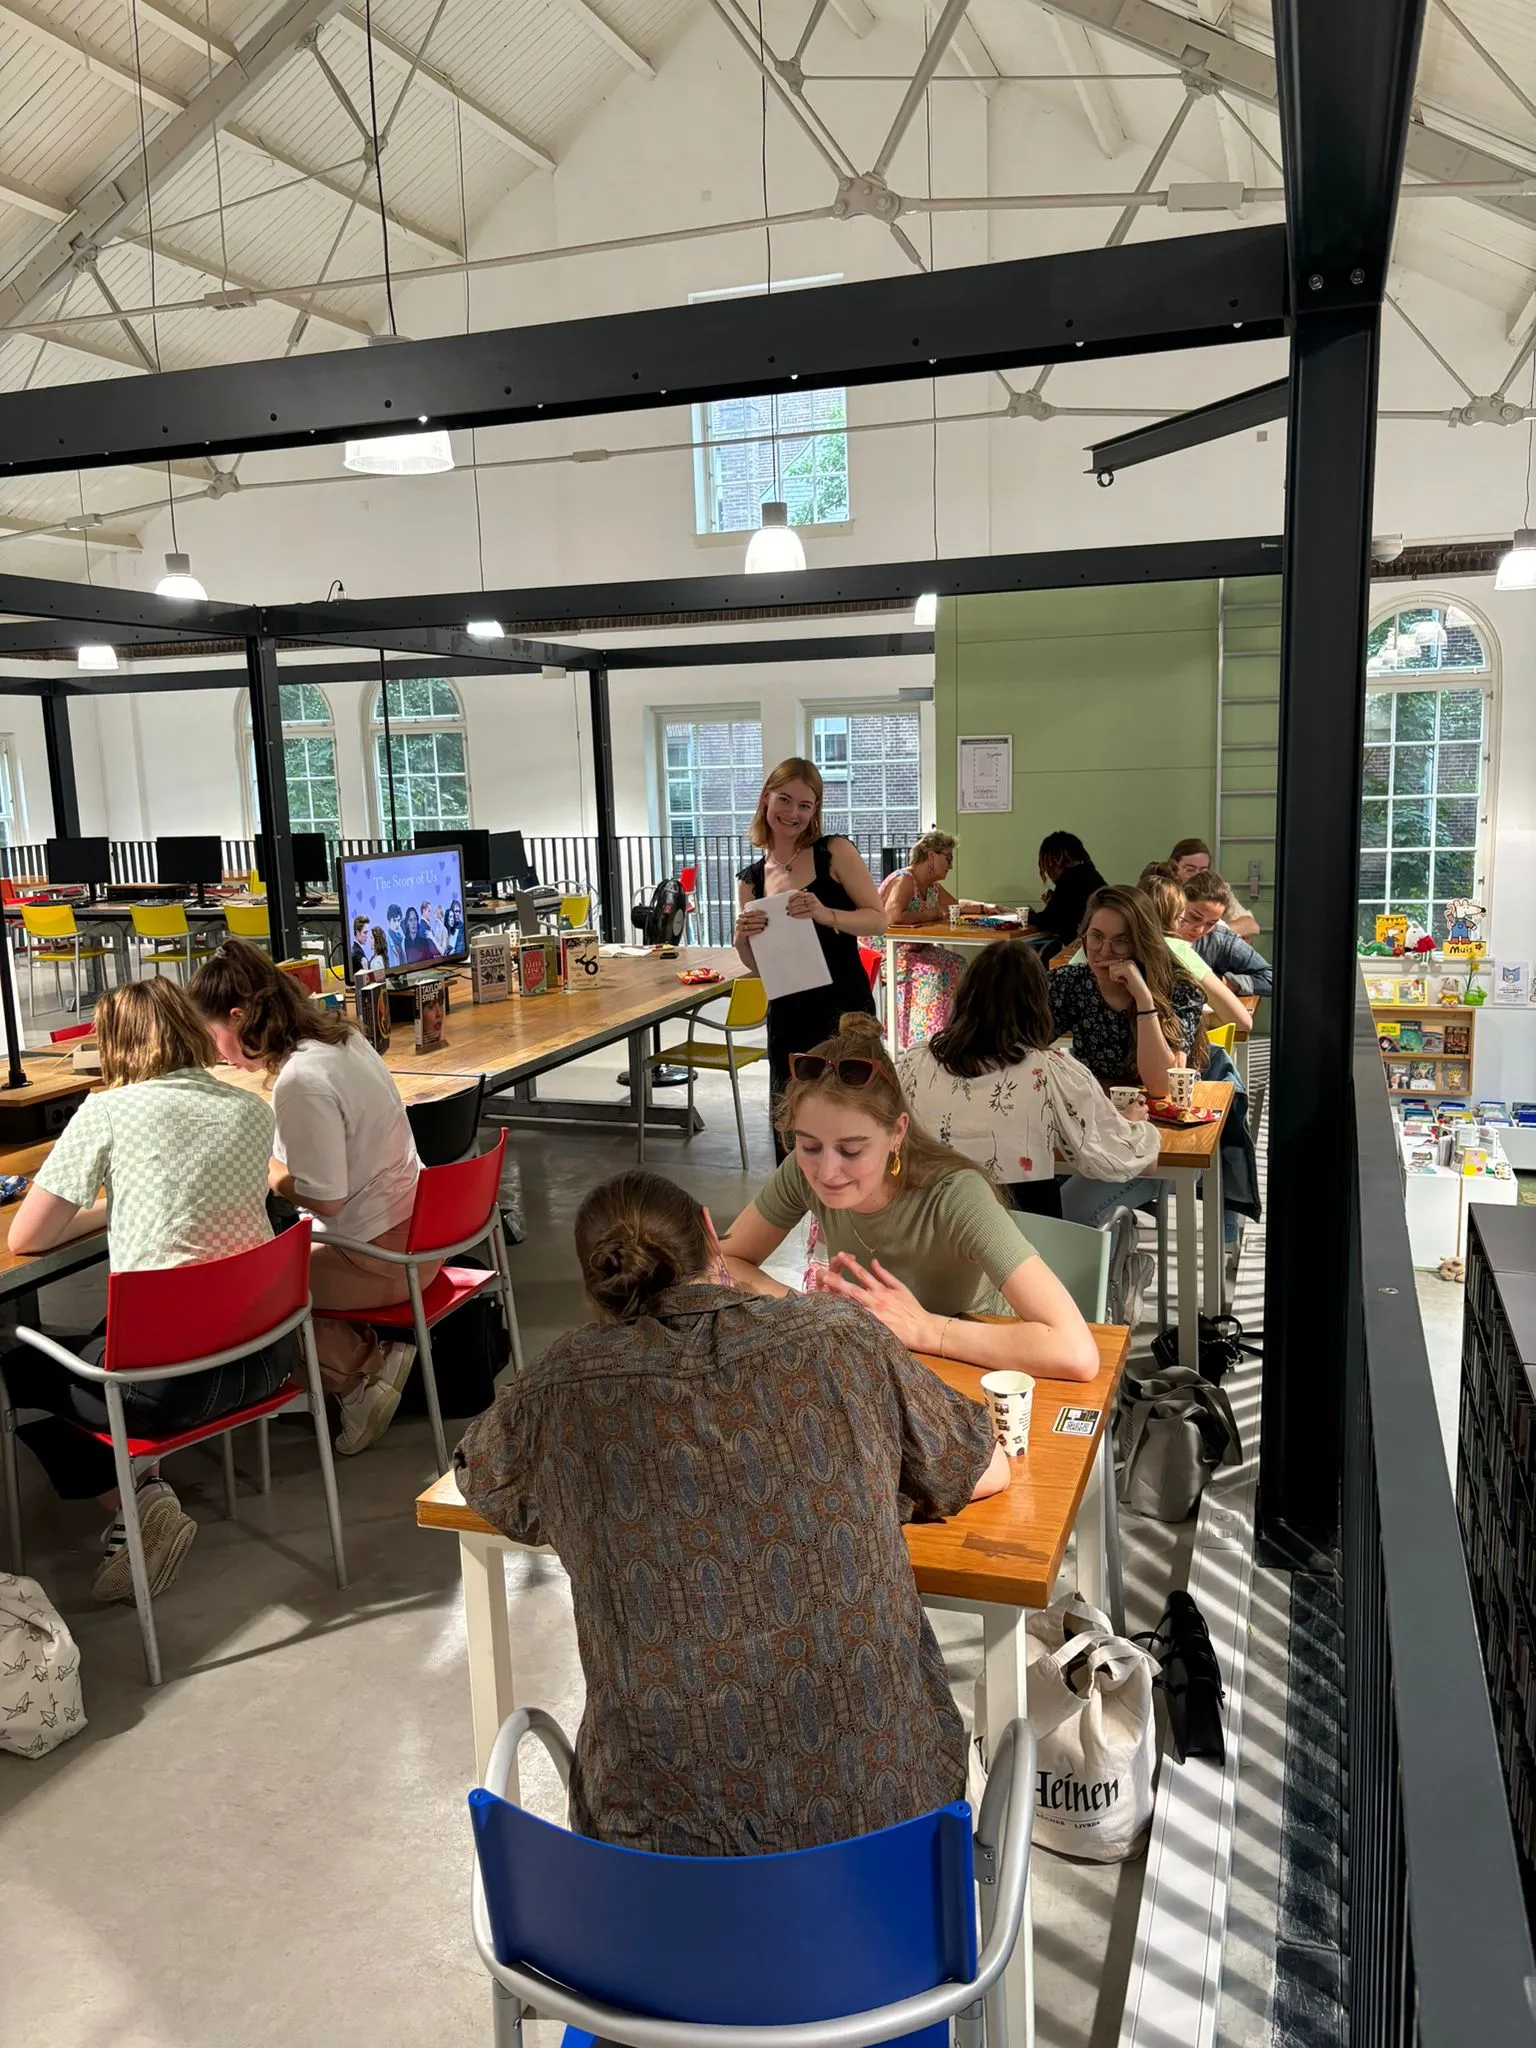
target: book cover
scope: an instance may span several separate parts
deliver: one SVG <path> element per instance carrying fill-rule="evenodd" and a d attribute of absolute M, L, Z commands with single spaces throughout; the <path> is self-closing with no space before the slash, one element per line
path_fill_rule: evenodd
<path fill-rule="evenodd" d="M 381 971 L 367 977 L 359 976 L 355 982 L 354 995 L 358 1023 L 369 1044 L 382 1055 L 388 1051 L 391 1039 L 391 1023 L 387 984 Z"/>
<path fill-rule="evenodd" d="M 560 974 L 562 986 L 568 993 L 575 987 L 590 987 L 598 980 L 600 973 L 600 938 L 595 932 L 579 931 L 560 936 Z"/>
<path fill-rule="evenodd" d="M 1471 1025 L 1447 1023 L 1443 1031 L 1443 1050 L 1446 1055 L 1464 1058 L 1470 1054 Z"/>
<path fill-rule="evenodd" d="M 1442 1080 L 1441 1084 L 1446 1090 L 1459 1093 L 1468 1089 L 1470 1085 L 1470 1066 L 1463 1062 L 1445 1062 L 1441 1069 Z"/>
<path fill-rule="evenodd" d="M 322 987 L 320 962 L 311 955 L 303 958 L 280 961 L 276 963 L 281 971 L 287 974 L 313 995 L 320 995 Z"/>
<path fill-rule="evenodd" d="M 1443 1032 L 1426 1026 L 1421 1029 L 1421 1048 L 1424 1053 L 1439 1055 L 1445 1050 Z"/>
<path fill-rule="evenodd" d="M 1396 1052 L 1399 1048 L 1403 1024 L 1397 1020 L 1377 1020 L 1378 1044 L 1383 1052 Z"/>
<path fill-rule="evenodd" d="M 1501 960 L 1494 965 L 1492 999 L 1495 1005 L 1526 1005 L 1531 999 L 1531 963 L 1527 960 Z"/>
<path fill-rule="evenodd" d="M 1410 1064 L 1405 1061 L 1391 1061 L 1387 1067 L 1388 1085 L 1391 1090 L 1406 1091 L 1410 1088 Z"/>
<path fill-rule="evenodd" d="M 511 976 L 510 941 L 505 933 L 487 933 L 473 940 L 470 949 L 471 990 L 473 1003 L 478 1004 L 504 1001 L 509 997 Z"/>
<path fill-rule="evenodd" d="M 1371 1003 L 1391 1005 L 1397 1001 L 1397 982 L 1396 977 L 1366 976 L 1366 988 L 1368 999 Z"/>
<path fill-rule="evenodd" d="M 1437 1086 L 1437 1070 L 1436 1063 L 1432 1061 L 1419 1060 L 1412 1062 L 1409 1085 L 1414 1088 L 1433 1088 Z M 1465 1086 L 1465 1081 L 1458 1083 L 1447 1083 L 1446 1085 Z"/>
<path fill-rule="evenodd" d="M 1428 984 L 1423 978 L 1413 977 L 1400 981 L 1398 1000 L 1402 1005 L 1423 1005 L 1428 1003 Z"/>
<path fill-rule="evenodd" d="M 444 1031 L 446 1008 L 446 989 L 442 981 L 422 982 L 415 986 L 414 1046 L 418 1055 L 437 1051 L 447 1043 Z"/>
<path fill-rule="evenodd" d="M 542 938 L 520 940 L 517 947 L 518 983 L 521 996 L 527 998 L 549 994 L 558 987 L 558 970 L 555 941 Z"/>
<path fill-rule="evenodd" d="M 1400 1049 L 1405 1052 L 1417 1052 L 1425 1049 L 1423 1043 L 1423 1029 L 1417 1020 L 1404 1020 L 1399 1035 Z"/>

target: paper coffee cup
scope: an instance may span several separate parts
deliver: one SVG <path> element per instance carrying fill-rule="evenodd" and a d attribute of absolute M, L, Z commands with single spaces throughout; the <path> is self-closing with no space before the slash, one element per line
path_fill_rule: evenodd
<path fill-rule="evenodd" d="M 1035 1381 L 1029 1374 L 1011 1371 L 999 1371 L 983 1374 L 980 1384 L 993 1425 L 994 1435 L 1009 1456 L 1021 1455 L 1028 1447 Z"/>
<path fill-rule="evenodd" d="M 1179 1109 L 1184 1110 L 1192 1107 L 1196 1076 L 1195 1070 L 1186 1066 L 1175 1066 L 1169 1070 L 1168 1089 L 1169 1100 Z"/>
<path fill-rule="evenodd" d="M 1114 1086 L 1109 1089 L 1110 1098 L 1115 1107 L 1124 1114 L 1145 1100 L 1145 1090 L 1138 1086 Z"/>

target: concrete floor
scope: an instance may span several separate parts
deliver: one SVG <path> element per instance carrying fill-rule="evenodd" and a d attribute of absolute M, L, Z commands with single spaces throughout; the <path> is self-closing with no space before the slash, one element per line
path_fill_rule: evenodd
<path fill-rule="evenodd" d="M 352 1588 L 339 1594 L 332 1583 L 312 1437 L 303 1428 L 275 1428 L 271 1496 L 243 1488 L 237 1522 L 222 1519 L 216 1459 L 193 1450 L 168 1461 L 168 1472 L 201 1529 L 178 1584 L 156 1605 L 168 1683 L 146 1688 L 132 1609 L 95 1607 L 88 1597 L 101 1517 L 57 1502 L 23 1452 L 28 1561 L 80 1641 L 88 1728 L 41 1763 L 0 1756 L 0 1924 L 5 1930 L 4 2038 L 66 2048 L 420 2047 L 421 2042 L 489 2043 L 488 1993 L 469 1940 L 467 1791 L 474 1782 L 455 1542 L 415 1528 L 410 1504 L 433 1470 L 425 1421 L 403 1417 L 371 1452 L 339 1465 Z M 1035 1878 L 1040 2048 L 1107 2048 L 1117 2037 L 1142 1865 L 1098 1868 L 1040 1855 Z M 553 1128 L 515 1134 L 511 1188 L 527 1225 L 512 1268 L 529 1353 L 581 1318 L 570 1225 L 586 1190 L 633 1159 L 626 1136 Z M 566 1580 L 554 1559 L 526 1558 L 508 1570 L 520 1699 L 547 1707 L 573 1733 L 583 1700 Z M 742 1175 L 725 1081 L 704 1076 L 698 1097 L 708 1128 L 688 1146 L 659 1137 L 651 1162 L 689 1186 L 725 1224 L 771 1169 L 763 1067 L 744 1076 L 752 1168 Z M 1151 1628 L 1184 1562 L 1187 1532 L 1127 1517 L 1124 1526 L 1130 1628 Z M 99 1316 L 104 1280 L 96 1273 L 45 1292 L 44 1321 L 79 1329 Z M 612 1052 L 555 1076 L 548 1090 L 622 1102 Z M 961 1704 L 968 1711 L 980 1644 L 962 1617 L 940 1617 Z M 532 1765 L 524 1783 L 531 1805 L 556 1815 L 553 1777 Z"/>

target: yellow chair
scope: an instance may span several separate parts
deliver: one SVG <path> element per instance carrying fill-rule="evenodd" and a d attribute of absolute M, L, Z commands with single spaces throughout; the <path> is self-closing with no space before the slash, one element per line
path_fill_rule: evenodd
<path fill-rule="evenodd" d="M 1235 1025 L 1230 1022 L 1207 1030 L 1207 1041 L 1210 1046 L 1231 1052 L 1235 1038 Z"/>
<path fill-rule="evenodd" d="M 735 1035 L 764 1024 L 768 1002 L 762 981 L 754 976 L 744 976 L 732 983 L 725 1020 L 719 1022 L 694 1011 L 690 1016 L 687 1040 L 647 1056 L 646 1067 L 682 1066 L 688 1069 L 688 1134 L 691 1138 L 695 1072 L 699 1069 L 728 1072 L 731 1083 L 742 1166 L 745 1172 L 749 1165 L 738 1078 L 739 1069 L 767 1058 L 766 1047 L 736 1045 Z M 723 1044 L 696 1042 L 697 1028 L 723 1033 Z"/>
<path fill-rule="evenodd" d="M 138 945 L 140 971 L 147 964 L 152 965 L 157 977 L 163 965 L 175 965 L 180 980 L 188 975 L 194 962 L 207 958 L 213 949 L 205 942 L 193 937 L 184 908 L 179 905 L 133 905 L 131 909 L 132 926 Z M 145 950 L 148 941 L 152 950 Z"/>
<path fill-rule="evenodd" d="M 590 923 L 592 895 L 588 894 L 562 895 L 559 908 L 559 929 L 564 930 L 586 929 Z"/>
<path fill-rule="evenodd" d="M 242 904 L 231 902 L 225 905 L 224 913 L 227 930 L 231 936 L 252 940 L 270 948 L 270 915 L 266 905 Z"/>
<path fill-rule="evenodd" d="M 29 1009 L 36 1011 L 35 968 L 39 961 L 55 966 L 56 990 L 59 1010 L 66 1008 L 62 992 L 61 967 L 67 961 L 74 967 L 74 994 L 71 1006 L 78 1015 L 81 1007 L 81 961 L 106 959 L 110 948 L 82 938 L 72 908 L 67 905 L 24 906 L 20 909 L 23 927 L 30 940 L 44 942 L 30 944 L 27 949 L 29 968 Z"/>

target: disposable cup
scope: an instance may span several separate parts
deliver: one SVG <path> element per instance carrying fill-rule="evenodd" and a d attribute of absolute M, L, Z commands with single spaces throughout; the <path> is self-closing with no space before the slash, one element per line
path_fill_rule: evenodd
<path fill-rule="evenodd" d="M 1192 1107 L 1196 1077 L 1195 1069 L 1185 1066 L 1175 1066 L 1169 1070 L 1168 1097 L 1177 1109 L 1185 1110 Z"/>
<path fill-rule="evenodd" d="M 998 1371 L 982 1375 L 981 1387 L 993 1425 L 994 1435 L 1009 1456 L 1021 1455 L 1028 1448 L 1035 1381 L 1029 1374 L 1011 1371 Z"/>
<path fill-rule="evenodd" d="M 1145 1101 L 1145 1092 L 1141 1086 L 1113 1086 L 1109 1091 L 1111 1102 L 1124 1114 Z"/>

